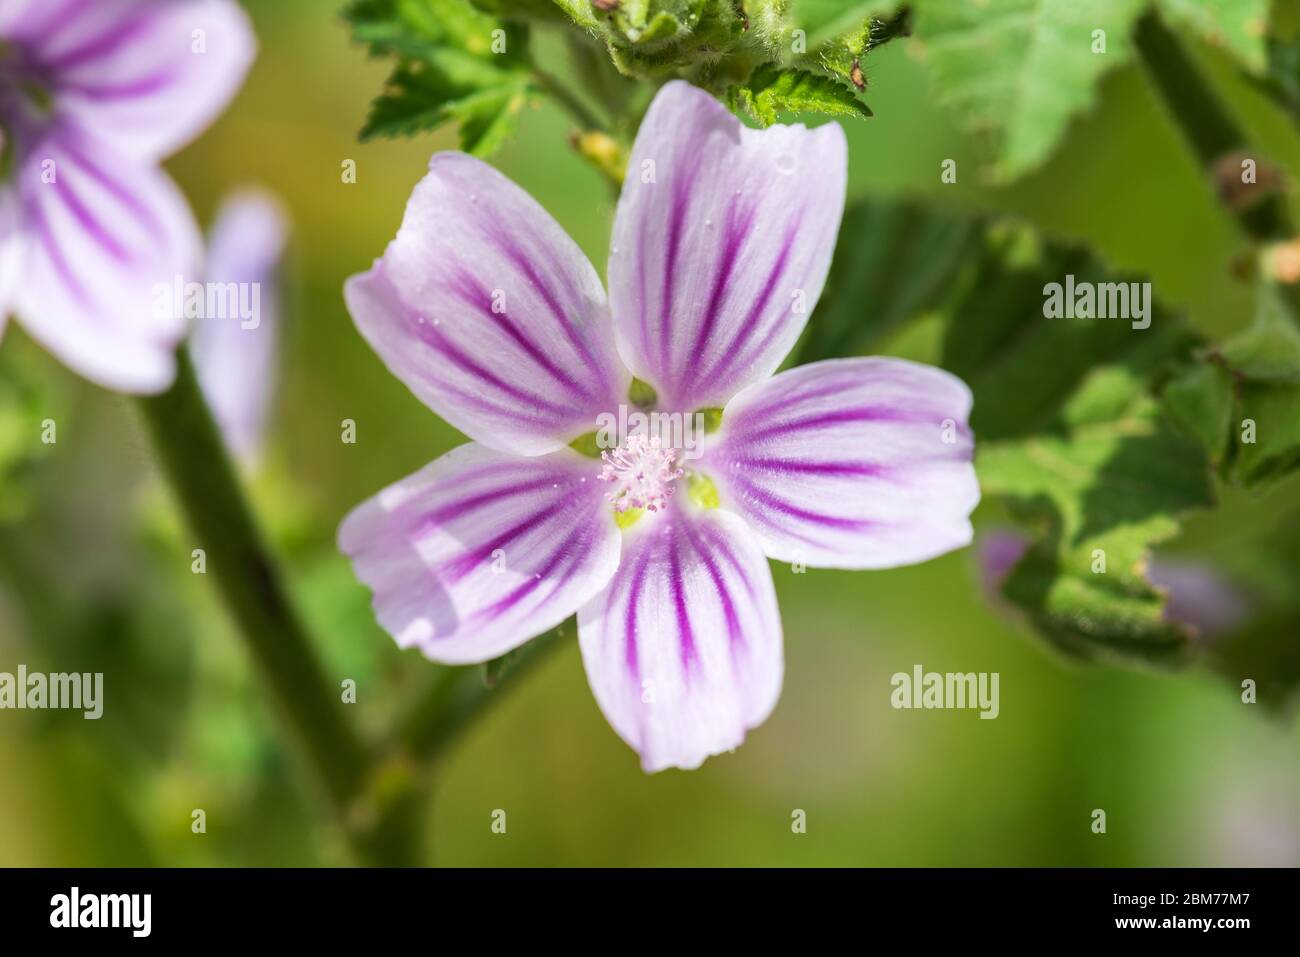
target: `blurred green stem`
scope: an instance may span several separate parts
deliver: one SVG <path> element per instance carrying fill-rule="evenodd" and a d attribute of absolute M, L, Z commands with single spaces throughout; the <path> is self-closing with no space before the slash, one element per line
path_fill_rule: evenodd
<path fill-rule="evenodd" d="M 1206 170 L 1213 176 L 1223 196 L 1219 162 L 1248 146 L 1247 136 L 1181 43 L 1154 12 L 1147 12 L 1138 23 L 1136 45 L 1147 71 L 1176 124 Z M 1275 192 L 1256 204 L 1232 210 L 1246 233 L 1256 242 L 1289 238 L 1292 232 L 1282 196 Z M 1232 176 L 1239 175 L 1239 170 L 1233 169 Z"/>
<path fill-rule="evenodd" d="M 382 813 L 365 805 L 364 798 L 376 798 L 366 749 L 344 714 L 344 704 L 318 661 L 301 620 L 292 606 L 250 512 L 217 427 L 202 396 L 187 351 L 179 351 L 177 380 L 167 393 L 139 399 L 162 469 L 193 534 L 193 547 L 204 549 L 206 568 L 211 573 L 259 671 L 270 688 L 281 715 L 327 793 L 359 858 L 372 862 L 391 862 L 410 843 L 371 825 Z M 403 800 L 388 788 L 381 793 L 385 801 L 399 805 Z"/>
<path fill-rule="evenodd" d="M 412 761 L 426 766 L 438 758 L 450 742 L 477 718 L 489 703 L 499 700 L 504 691 L 497 680 L 489 679 L 484 669 L 475 667 L 457 667 L 440 670 L 400 722 L 394 735 L 393 748 Z M 510 654 L 508 665 L 502 672 L 512 683 L 544 661 L 554 649 L 560 646 L 568 627 L 563 625 L 532 640 Z"/>
<path fill-rule="evenodd" d="M 533 79 L 541 89 L 564 109 L 584 131 L 603 130 L 606 124 L 580 99 L 561 82 L 536 64 L 532 64 Z"/>

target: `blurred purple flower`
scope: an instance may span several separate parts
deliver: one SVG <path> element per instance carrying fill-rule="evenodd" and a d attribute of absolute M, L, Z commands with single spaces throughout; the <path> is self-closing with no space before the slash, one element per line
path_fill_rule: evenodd
<path fill-rule="evenodd" d="M 184 316 L 158 314 L 154 294 L 157 286 L 195 275 L 202 259 L 199 232 L 185 201 L 157 164 L 202 131 L 226 105 L 242 82 L 253 55 L 254 41 L 246 16 L 233 0 L 5 0 L 0 5 L 0 298 L 0 321 L 13 310 L 29 333 L 75 371 L 107 387 L 135 393 L 166 389 L 174 377 L 173 349 L 184 333 Z"/>
<path fill-rule="evenodd" d="M 481 662 L 501 655 L 577 612 L 580 647 L 594 696 L 617 733 L 641 754 L 644 769 L 689 768 L 738 744 L 776 705 L 783 673 L 782 631 L 768 558 L 852 570 L 919 562 L 968 543 L 979 491 L 971 462 L 970 392 L 960 380 L 938 369 L 887 358 L 841 358 L 773 374 L 802 331 L 827 276 L 845 200 L 847 146 L 839 126 L 747 129 L 712 97 L 680 81 L 659 92 L 636 140 L 613 231 L 608 304 L 598 276 L 579 248 L 532 198 L 492 168 L 463 154 L 438 154 L 411 197 L 397 237 L 370 271 L 347 281 L 346 299 L 361 334 L 421 400 L 473 439 L 355 509 L 340 528 L 339 544 L 374 595 L 377 618 L 399 643 L 445 663 Z M 693 448 L 661 420 L 610 441 L 603 464 L 568 447 L 626 410 L 633 373 L 656 391 L 656 409 L 677 424 L 698 411 L 722 408 L 721 424 Z"/>
<path fill-rule="evenodd" d="M 253 305 L 250 315 L 203 316 L 196 321 L 190 337 L 190 349 L 202 391 L 232 455 L 248 468 L 255 466 L 260 455 L 264 430 L 277 379 L 277 363 L 281 316 L 280 272 L 288 233 L 287 218 L 274 198 L 260 191 L 246 190 L 231 195 L 222 205 L 209 238 L 206 277 L 209 288 L 237 286 L 231 293 L 244 305 Z"/>

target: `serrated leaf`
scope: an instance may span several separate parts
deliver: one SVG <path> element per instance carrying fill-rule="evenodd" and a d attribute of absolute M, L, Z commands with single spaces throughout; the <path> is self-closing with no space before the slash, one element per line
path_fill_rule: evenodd
<path fill-rule="evenodd" d="M 356 39 L 369 44 L 373 53 L 398 55 L 398 62 L 381 96 L 376 99 L 360 135 L 363 140 L 381 136 L 404 136 L 435 129 L 452 121 L 459 122 L 461 148 L 483 157 L 495 151 L 507 138 L 530 90 L 530 76 L 526 68 L 527 33 L 523 27 L 504 23 L 469 6 L 465 0 L 361 0 L 346 11 Z"/>
<path fill-rule="evenodd" d="M 1021 520 L 1038 529 L 1038 538 L 1004 583 L 1003 592 L 1053 645 L 1075 656 L 1181 661 L 1188 635 L 1164 619 L 1165 595 L 1146 579 L 1145 562 L 1151 547 L 1175 535 L 1183 512 L 1213 504 L 1210 462 L 1200 440 L 1177 427 L 1157 396 L 1166 380 L 1190 364 L 1196 340 L 1175 317 L 1153 305 L 1148 328 L 1135 328 L 1131 318 L 1054 318 L 1044 306 L 1052 284 L 1126 282 L 1139 282 L 1134 277 L 1113 275 L 1079 248 L 1046 243 L 1022 225 L 990 224 L 975 266 L 956 298 L 948 305 L 942 364 L 964 378 L 974 391 L 972 426 L 978 438 L 976 466 L 985 497 L 1004 501 Z"/>
<path fill-rule="evenodd" d="M 1003 587 L 1004 594 L 1028 613 L 1040 630 L 1063 651 L 1086 657 L 1135 657 L 1155 661 L 1175 661 L 1182 655 L 1188 634 L 1164 618 L 1165 596 L 1146 579 L 1145 564 L 1151 547 L 1174 536 L 1184 511 L 1213 504 L 1213 493 L 1204 454 L 1196 442 L 1180 434 L 1162 415 L 1155 399 L 1141 393 L 1116 417 L 1069 427 L 1061 435 L 1043 434 L 985 444 L 978 450 L 977 469 L 985 494 L 1006 499 L 1023 518 L 1040 524 L 1041 538 L 1010 574 Z"/>
<path fill-rule="evenodd" d="M 930 66 L 937 97 L 954 109 L 966 129 L 990 137 L 996 159 L 995 172 L 1001 179 L 1013 179 L 1037 167 L 1050 155 L 1072 118 L 1094 102 L 1094 85 L 1103 73 L 1123 63 L 1131 54 L 1130 30 L 1145 4 L 1142 0 L 1000 0 L 982 5 L 965 0 L 928 0 L 919 7 L 915 32 Z M 1105 32 L 1105 53 L 1092 52 L 1097 29 Z"/>
<path fill-rule="evenodd" d="M 871 111 L 852 90 L 830 77 L 802 70 L 783 68 L 768 64 L 758 68 L 745 83 L 730 88 L 727 97 L 729 107 L 735 111 L 744 111 L 765 126 L 776 122 L 781 113 L 816 113 L 840 117 L 870 117 Z"/>
<path fill-rule="evenodd" d="M 1268 58 L 1265 43 L 1269 13 L 1269 0 L 1157 0 L 1157 6 L 1171 21 L 1193 31 L 1209 44 L 1222 47 L 1234 55 L 1251 71 L 1262 73 L 1266 68 Z"/>
<path fill-rule="evenodd" d="M 1212 360 L 1224 363 L 1236 381 L 1236 402 L 1233 412 L 1236 459 L 1233 465 L 1235 478 L 1248 486 L 1278 478 L 1300 467 L 1300 330 L 1284 299 L 1274 287 L 1264 284 L 1260 289 L 1256 320 L 1252 327 L 1229 340 L 1218 349 Z"/>

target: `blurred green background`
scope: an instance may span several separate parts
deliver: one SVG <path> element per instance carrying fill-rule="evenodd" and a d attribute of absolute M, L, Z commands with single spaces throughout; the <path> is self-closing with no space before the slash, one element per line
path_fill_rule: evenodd
<path fill-rule="evenodd" d="M 1239 689 L 1204 671 L 1169 674 L 1068 666 L 985 600 L 972 549 L 917 567 L 869 574 L 773 568 L 786 634 L 786 686 L 776 713 L 734 754 L 710 759 L 701 770 L 647 776 L 595 707 L 573 637 L 537 671 L 504 684 L 500 699 L 434 769 L 436 784 L 428 809 L 433 863 L 453 865 L 1300 865 L 1300 727 L 1239 698 Z M 132 402 L 80 383 L 11 327 L 0 357 L 40 381 L 60 433 L 18 518 L 0 526 L 0 669 L 105 671 L 105 718 L 91 723 L 75 713 L 0 711 L 0 865 L 162 865 L 335 864 L 348 860 L 206 577 L 190 575 L 190 542 L 155 470 Z M 205 224 L 228 189 L 260 183 L 281 196 L 293 219 L 292 313 L 269 452 L 251 493 L 336 681 L 357 679 L 356 722 L 374 734 L 438 666 L 398 651 L 369 616 L 368 596 L 333 549 L 334 528 L 350 507 L 461 441 L 389 374 L 355 331 L 341 299 L 342 281 L 381 253 L 431 152 L 455 146 L 451 133 L 358 145 L 355 134 L 388 69 L 353 46 L 329 1 L 280 0 L 250 4 L 262 51 L 245 89 L 225 118 L 168 165 Z M 1097 108 L 1078 121 L 1047 167 L 1006 189 L 981 182 L 978 152 L 928 96 L 926 70 L 897 43 L 870 58 L 871 120 L 849 126 L 851 189 L 855 196 L 920 196 L 941 206 L 1020 213 L 1048 233 L 1088 242 L 1118 267 L 1151 274 L 1157 294 L 1218 335 L 1250 321 L 1250 291 L 1229 269 L 1245 246 L 1134 65 L 1106 77 Z M 612 207 L 605 183 L 566 146 L 567 120 L 547 104 L 531 111 L 496 163 L 540 200 L 598 264 L 604 264 Z M 919 663 L 928 670 L 1000 672 L 1001 717 L 985 722 L 972 711 L 893 711 L 889 676 Z M 1231 544 L 1300 504 L 1295 478 L 1260 497 L 1229 494 L 1220 512 L 1191 522 L 1172 550 L 1196 557 L 1237 559 Z M 1298 132 L 1211 51 L 1196 48 L 1236 112 L 1272 160 L 1300 171 Z M 925 360 L 929 345 L 912 337 L 893 350 Z M 942 159 L 958 159 L 959 184 L 940 184 Z M 357 421 L 357 444 L 339 442 L 341 419 Z M 1107 834 L 1091 832 L 1092 809 L 1107 811 Z M 343 160 L 356 159 L 357 184 L 341 183 Z M 190 832 L 194 808 L 206 810 L 207 833 Z M 491 832 L 494 809 L 508 812 L 507 834 Z M 807 833 L 791 833 L 792 810 L 807 812 Z"/>

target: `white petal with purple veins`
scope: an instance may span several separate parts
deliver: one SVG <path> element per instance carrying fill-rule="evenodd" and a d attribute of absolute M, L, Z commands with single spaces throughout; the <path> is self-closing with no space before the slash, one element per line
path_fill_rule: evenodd
<path fill-rule="evenodd" d="M 286 218 L 278 203 L 268 195 L 250 189 L 232 195 L 223 203 L 211 232 L 206 273 L 207 282 L 225 288 L 237 283 L 240 304 L 257 305 L 256 316 L 205 316 L 196 322 L 190 336 L 190 347 L 201 387 L 231 452 L 247 464 L 253 464 L 260 449 L 267 413 L 277 380 L 276 362 L 280 320 L 280 270 L 288 229 Z"/>
<path fill-rule="evenodd" d="M 972 461 L 973 437 L 967 424 L 972 398 L 965 384 L 945 371 L 899 359 L 851 358 L 814 363 L 791 370 L 741 392 L 724 410 L 721 427 L 697 466 L 716 481 L 722 506 L 741 514 L 754 528 L 769 558 L 814 566 L 852 569 L 892 567 L 922 561 L 969 543 L 972 532 L 968 516 L 980 499 Z"/>
<path fill-rule="evenodd" d="M 721 406 L 744 386 L 767 377 L 777 368 L 797 339 L 820 295 L 832 257 L 845 199 L 848 153 L 843 131 L 836 123 L 809 130 L 801 126 L 774 126 L 766 130 L 747 129 L 709 94 L 677 80 L 666 85 L 653 102 L 638 134 L 617 212 L 609 266 L 610 295 L 620 352 L 634 373 L 659 391 L 660 405 L 679 412 Z"/>
<path fill-rule="evenodd" d="M 47 0 L 43 0 L 1 33 L 16 37 L 50 81 L 59 115 L 114 146 L 116 153 L 140 159 L 158 159 L 171 154 L 204 130 L 227 105 L 242 83 L 255 52 L 255 40 L 246 14 L 234 0 Z"/>
<path fill-rule="evenodd" d="M 737 517 L 721 510 L 695 511 L 679 502 L 666 512 L 644 517 L 625 533 L 621 565 L 607 588 L 579 610 L 579 639 L 588 678 L 600 707 L 618 734 L 641 755 L 645 771 L 697 767 L 709 756 L 737 747 L 747 731 L 767 719 L 779 696 L 783 672 L 782 631 L 770 570 L 753 535 Z"/>
<path fill-rule="evenodd" d="M 454 450 L 359 506 L 339 527 L 339 548 L 351 557 L 357 577 L 373 591 L 377 619 L 402 647 L 417 647 L 432 660 L 456 664 L 487 661 L 558 625 L 607 584 L 619 561 L 619 534 L 590 460 L 569 450 L 532 458 L 509 456 L 470 442 Z"/>
<path fill-rule="evenodd" d="M 184 199 L 164 172 L 120 156 L 106 145 L 67 129 L 55 131 L 31 149 L 16 174 L 23 226 L 30 244 L 15 308 L 26 330 L 74 370 L 99 384 L 129 392 L 155 392 L 168 387 L 174 375 L 173 349 L 184 333 L 183 317 L 160 300 L 159 289 L 173 287 L 175 276 L 196 277 L 202 254 L 198 228 Z"/>
<path fill-rule="evenodd" d="M 432 158 L 428 175 L 415 188 L 396 238 L 370 272 L 349 279 L 344 294 L 359 330 L 398 378 L 440 415 L 475 440 L 492 447 L 530 456 L 552 451 L 597 428 L 596 416 L 624 402 L 629 380 L 615 353 L 603 288 L 591 264 L 560 226 L 524 191 L 485 163 L 460 153 L 441 153 Z"/>

